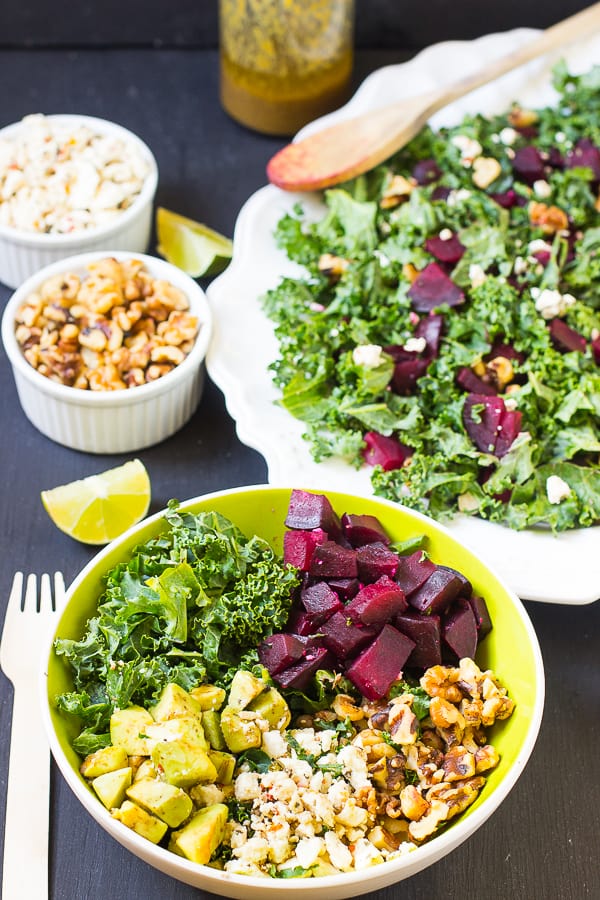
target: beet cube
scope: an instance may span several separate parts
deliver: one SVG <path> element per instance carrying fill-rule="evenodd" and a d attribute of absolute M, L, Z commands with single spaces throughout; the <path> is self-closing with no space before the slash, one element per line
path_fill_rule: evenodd
<path fill-rule="evenodd" d="M 466 397 L 463 409 L 463 421 L 466 431 L 473 442 L 482 452 L 494 453 L 496 440 L 505 408 L 503 400 L 499 397 L 494 397 L 477 393 L 471 393 Z M 474 407 L 482 407 L 476 414 L 474 411 Z"/>
<path fill-rule="evenodd" d="M 575 330 L 569 327 L 564 321 L 559 318 L 555 318 L 550 321 L 549 329 L 551 338 L 557 349 L 566 352 L 574 351 L 584 353 L 586 348 L 586 341 L 585 337 Z"/>
<path fill-rule="evenodd" d="M 484 599 L 476 595 L 472 595 L 468 599 L 475 616 L 478 633 L 478 641 L 480 641 L 492 630 L 492 624 L 490 615 Z"/>
<path fill-rule="evenodd" d="M 300 607 L 292 607 L 286 625 L 286 629 L 296 635 L 303 637 L 312 635 L 315 630 L 315 627 L 311 615 L 304 609 Z"/>
<path fill-rule="evenodd" d="M 363 453 L 366 464 L 373 466 L 380 465 L 385 472 L 401 467 L 412 454 L 412 450 L 394 437 L 385 436 L 373 431 L 365 432 L 364 439 L 366 447 Z"/>
<path fill-rule="evenodd" d="M 417 162 L 412 171 L 412 177 L 416 180 L 419 185 L 428 185 L 438 180 L 442 174 L 441 170 L 435 159 L 425 159 Z"/>
<path fill-rule="evenodd" d="M 441 647 L 441 620 L 439 615 L 424 616 L 414 611 L 408 611 L 396 617 L 393 623 L 397 629 L 414 641 L 415 645 L 406 663 L 407 667 L 421 668 L 425 669 L 435 665 L 440 665 L 442 660 Z"/>
<path fill-rule="evenodd" d="M 504 208 L 509 209 L 519 204 L 520 196 L 512 188 L 504 192 L 491 194 L 492 199 L 499 205 Z"/>
<path fill-rule="evenodd" d="M 318 670 L 330 668 L 334 664 L 334 660 L 328 650 L 324 647 L 320 647 L 308 652 L 305 658 L 274 676 L 274 680 L 279 683 L 282 687 L 303 690 L 310 684 L 311 680 Z"/>
<path fill-rule="evenodd" d="M 597 365 L 600 365 L 600 335 L 591 341 L 593 356 L 594 360 Z"/>
<path fill-rule="evenodd" d="M 500 458 L 508 452 L 514 441 L 521 429 L 522 413 L 517 410 L 505 410 L 501 420 L 500 427 L 496 438 L 494 454 Z"/>
<path fill-rule="evenodd" d="M 422 355 L 429 359 L 437 357 L 439 352 L 439 348 L 443 327 L 443 315 L 431 313 L 421 318 L 418 323 L 415 330 L 415 337 L 423 337 L 427 345 Z"/>
<path fill-rule="evenodd" d="M 420 550 L 418 550 L 407 556 L 400 556 L 395 579 L 402 588 L 407 597 L 423 585 L 436 569 L 436 565 Z"/>
<path fill-rule="evenodd" d="M 345 613 L 357 624 L 381 626 L 390 621 L 395 616 L 406 610 L 408 605 L 403 591 L 396 582 L 384 575 L 374 583 L 365 585 L 345 608 Z"/>
<path fill-rule="evenodd" d="M 373 543 L 364 545 L 356 550 L 356 556 L 359 580 L 364 583 L 373 582 L 384 576 L 394 578 L 398 568 L 400 556 L 384 544 L 380 542 Z"/>
<path fill-rule="evenodd" d="M 343 609 L 343 605 L 339 597 L 336 592 L 332 590 L 326 582 L 319 582 L 303 589 L 300 596 L 302 604 L 309 615 L 312 622 L 316 630 L 323 622 L 337 611 Z"/>
<path fill-rule="evenodd" d="M 461 367 L 458 371 L 455 379 L 457 384 L 465 391 L 472 393 L 484 394 L 490 396 L 497 395 L 497 390 L 493 384 L 483 381 L 483 379 L 476 375 L 470 367 Z"/>
<path fill-rule="evenodd" d="M 346 611 L 337 612 L 324 623 L 320 630 L 324 643 L 334 654 L 339 659 L 345 659 L 357 652 L 377 634 L 377 629 L 369 626 L 362 626 L 355 624 L 345 612 Z"/>
<path fill-rule="evenodd" d="M 461 582 L 462 586 L 461 595 L 462 596 L 467 599 L 472 595 L 472 585 L 469 579 L 463 574 L 459 571 L 447 566 L 440 566 L 455 574 Z"/>
<path fill-rule="evenodd" d="M 258 646 L 258 654 L 260 662 L 269 672 L 273 676 L 300 660 L 305 652 L 305 648 L 302 642 L 292 634 L 278 633 L 265 638 Z"/>
<path fill-rule="evenodd" d="M 368 515 L 357 515 L 344 513 L 341 519 L 341 523 L 344 534 L 352 546 L 356 547 L 375 542 L 390 544 L 390 539 L 385 530 L 376 516 Z"/>
<path fill-rule="evenodd" d="M 411 302 L 412 308 L 418 312 L 428 312 L 442 305 L 455 306 L 461 304 L 464 300 L 464 295 L 460 288 L 454 284 L 438 263 L 430 263 L 420 272 L 408 291 Z"/>
<path fill-rule="evenodd" d="M 359 582 L 357 578 L 338 578 L 327 580 L 328 585 L 335 591 L 342 601 L 347 601 L 351 599 L 355 596 L 359 589 Z"/>
<path fill-rule="evenodd" d="M 445 617 L 442 624 L 442 636 L 445 643 L 452 652 L 458 659 L 469 658 L 474 659 L 477 647 L 477 625 L 474 613 L 470 603 L 463 598 L 459 598 Z"/>
<path fill-rule="evenodd" d="M 408 599 L 410 604 L 416 609 L 427 614 L 444 612 L 461 591 L 463 586 L 461 579 L 454 570 L 438 565 L 424 584 L 415 592 L 410 595 Z"/>
<path fill-rule="evenodd" d="M 352 663 L 346 671 L 346 675 L 366 699 L 379 700 L 387 694 L 393 682 L 401 678 L 404 665 L 415 645 L 414 641 L 387 623 L 375 639 Z"/>
<path fill-rule="evenodd" d="M 458 262 L 462 257 L 466 249 L 454 233 L 450 238 L 444 239 L 439 236 L 428 238 L 425 242 L 425 248 L 430 253 L 438 260 L 445 263 L 454 264 Z"/>
<path fill-rule="evenodd" d="M 450 188 L 443 185 L 439 185 L 431 192 L 431 201 L 446 201 L 449 196 L 451 192 Z"/>
<path fill-rule="evenodd" d="M 302 490 L 294 489 L 291 493 L 285 524 L 289 528 L 309 531 L 320 527 L 331 537 L 339 534 L 340 530 L 339 518 L 334 511 L 328 498 L 323 495 L 315 494 Z"/>
<path fill-rule="evenodd" d="M 311 576 L 321 578 L 349 578 L 356 577 L 358 573 L 355 550 L 343 547 L 333 541 L 327 541 L 315 547 L 309 570 Z"/>
<path fill-rule="evenodd" d="M 394 392 L 400 395 L 406 396 L 414 393 L 419 379 L 427 370 L 429 363 L 428 359 L 415 357 L 415 358 L 398 362 L 394 367 L 391 382 L 391 387 Z"/>
<path fill-rule="evenodd" d="M 284 562 L 292 565 L 296 568 L 305 572 L 309 570 L 314 548 L 319 544 L 328 540 L 328 535 L 321 527 L 310 531 L 303 530 L 293 531 L 287 531 L 284 535 Z"/>
<path fill-rule="evenodd" d="M 524 181 L 529 184 L 533 184 L 535 181 L 545 179 L 545 174 L 544 161 L 538 149 L 532 145 L 528 145 L 517 150 L 512 161 L 512 167 L 516 174 Z"/>
<path fill-rule="evenodd" d="M 591 169 L 594 181 L 600 180 L 600 151 L 589 138 L 581 138 L 572 150 L 568 152 L 565 161 L 566 167 L 569 168 L 581 167 Z"/>

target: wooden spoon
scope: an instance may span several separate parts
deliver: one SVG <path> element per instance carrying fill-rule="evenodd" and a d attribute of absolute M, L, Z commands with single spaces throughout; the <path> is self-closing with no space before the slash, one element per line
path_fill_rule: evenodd
<path fill-rule="evenodd" d="M 286 190 L 295 191 L 318 190 L 340 183 L 367 171 L 388 158 L 417 134 L 435 112 L 462 96 L 535 58 L 592 33 L 600 28 L 600 2 L 549 28 L 532 41 L 449 86 L 397 102 L 341 122 L 288 145 L 272 157 L 267 166 L 267 176 L 272 183 Z"/>

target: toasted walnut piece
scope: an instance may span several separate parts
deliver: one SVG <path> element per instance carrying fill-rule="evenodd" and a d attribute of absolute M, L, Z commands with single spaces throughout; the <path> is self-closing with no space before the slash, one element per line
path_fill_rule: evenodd
<path fill-rule="evenodd" d="M 152 349 L 150 356 L 152 362 L 159 363 L 169 363 L 176 367 L 178 365 L 184 360 L 185 356 L 180 348 L 168 345 L 166 346 L 157 346 Z"/>
<path fill-rule="evenodd" d="M 529 127 L 538 121 L 538 112 L 521 107 L 517 105 L 508 113 L 508 120 L 511 126 L 516 129 Z"/>
<path fill-rule="evenodd" d="M 123 379 L 129 388 L 136 386 L 139 386 L 145 383 L 145 374 L 142 368 L 133 368 L 124 373 Z"/>
<path fill-rule="evenodd" d="M 463 717 L 458 708 L 441 697 L 435 695 L 431 700 L 429 712 L 432 722 L 436 727 L 445 728 L 458 723 L 463 729 L 465 723 Z"/>
<path fill-rule="evenodd" d="M 333 281 L 338 280 L 349 266 L 349 261 L 344 258 L 327 253 L 320 255 L 318 263 L 318 268 L 321 273 Z"/>
<path fill-rule="evenodd" d="M 464 746 L 456 745 L 447 751 L 442 762 L 442 767 L 444 775 L 444 780 L 449 782 L 461 780 L 475 775 L 475 757 Z"/>
<path fill-rule="evenodd" d="M 88 348 L 96 352 L 100 352 L 106 348 L 108 343 L 106 334 L 99 328 L 86 328 L 79 334 L 79 341 L 82 347 Z"/>
<path fill-rule="evenodd" d="M 419 723 L 417 717 L 406 704 L 393 703 L 389 715 L 389 729 L 394 742 L 403 746 L 414 743 L 418 733 Z"/>
<path fill-rule="evenodd" d="M 567 230 L 569 225 L 567 215 L 563 210 L 556 206 L 549 206 L 540 202 L 532 201 L 529 205 L 528 209 L 530 222 L 533 226 L 538 227 L 546 234 L 553 234 Z"/>
<path fill-rule="evenodd" d="M 485 727 L 491 726 L 497 719 L 500 720 L 507 718 L 512 714 L 515 704 L 510 698 L 499 695 L 484 701 L 483 705 L 481 721 Z"/>
<path fill-rule="evenodd" d="M 162 364 L 153 364 L 148 367 L 146 371 L 146 381 L 150 382 L 162 377 L 172 370 L 173 366 L 164 363 Z"/>
<path fill-rule="evenodd" d="M 174 311 L 169 316 L 166 322 L 160 323 L 157 328 L 157 332 L 166 344 L 180 345 L 195 338 L 198 331 L 198 318 L 185 313 Z"/>
<path fill-rule="evenodd" d="M 92 311 L 103 315 L 110 311 L 114 306 L 119 306 L 123 304 L 123 296 L 118 284 L 111 279 L 100 278 L 91 275 L 82 282 L 77 298 L 79 303 L 82 304 Z"/>
<path fill-rule="evenodd" d="M 464 658 L 459 661 L 459 672 L 458 683 L 461 689 L 475 699 L 481 697 L 481 686 L 483 679 L 483 674 L 475 662 L 472 659 Z"/>
<path fill-rule="evenodd" d="M 184 310 L 188 308 L 188 302 L 184 293 L 179 289 L 166 280 L 156 279 L 153 286 L 153 298 L 160 302 L 167 310 Z"/>
<path fill-rule="evenodd" d="M 368 839 L 378 850 L 386 850 L 390 852 L 397 850 L 400 845 L 401 841 L 397 835 L 395 835 L 380 825 L 377 825 L 366 834 Z"/>
<path fill-rule="evenodd" d="M 459 676 L 459 670 L 455 668 L 437 665 L 426 670 L 420 681 L 421 687 L 432 697 L 438 697 L 453 703 L 458 703 L 463 699 L 463 694 L 460 688 L 456 683 Z"/>
<path fill-rule="evenodd" d="M 40 293 L 42 298 L 47 301 L 53 301 L 61 299 L 68 301 L 75 299 L 80 287 L 80 280 L 78 276 L 72 273 L 66 273 L 59 275 L 53 276 L 45 281 L 40 288 Z"/>
<path fill-rule="evenodd" d="M 494 181 L 498 178 L 502 171 L 501 166 L 497 159 L 490 157 L 482 157 L 480 156 L 473 161 L 473 174 L 472 178 L 473 182 L 478 188 L 483 189 L 487 188 Z"/>
<path fill-rule="evenodd" d="M 497 356 L 488 362 L 486 366 L 487 373 L 492 381 L 501 392 L 514 378 L 514 369 L 512 363 L 508 358 L 501 356 Z"/>
<path fill-rule="evenodd" d="M 87 267 L 91 275 L 100 280 L 109 280 L 116 286 L 121 287 L 124 279 L 123 265 L 113 257 L 106 257 L 101 259 L 91 261 Z"/>
<path fill-rule="evenodd" d="M 409 281 L 411 284 L 415 281 L 419 274 L 419 270 L 411 263 L 407 263 L 402 266 L 402 273 L 405 279 Z"/>
<path fill-rule="evenodd" d="M 427 798 L 432 805 L 436 802 L 441 801 L 447 806 L 448 812 L 447 818 L 452 818 L 465 810 L 477 797 L 479 792 L 485 783 L 485 778 L 481 776 L 475 776 L 462 781 L 458 781 L 451 786 L 443 783 L 430 789 L 427 793 Z"/>
<path fill-rule="evenodd" d="M 482 747 L 477 748 L 474 755 L 475 765 L 475 773 L 478 774 L 496 767 L 498 765 L 500 757 L 498 751 L 491 745 L 487 744 Z"/>
<path fill-rule="evenodd" d="M 435 799 L 430 803 L 430 807 L 425 815 L 421 817 L 418 821 L 414 821 L 409 824 L 408 832 L 411 839 L 418 843 L 422 842 L 427 838 L 431 836 L 439 825 L 449 817 L 449 809 L 445 802 L 439 799 Z"/>
<path fill-rule="evenodd" d="M 67 322 L 68 316 L 68 309 L 56 303 L 46 305 L 43 309 L 42 314 L 48 321 L 63 324 Z"/>
<path fill-rule="evenodd" d="M 460 705 L 460 711 L 464 718 L 467 727 L 475 727 L 480 726 L 483 707 L 482 701 L 478 699 L 464 699 Z"/>
<path fill-rule="evenodd" d="M 59 336 L 59 332 L 55 330 L 54 331 L 50 331 L 46 329 L 42 333 L 40 337 L 40 349 L 47 349 L 53 346 L 58 342 Z"/>
<path fill-rule="evenodd" d="M 424 728 L 421 733 L 420 740 L 421 744 L 430 749 L 434 750 L 443 751 L 444 749 L 444 743 L 439 734 L 431 728 Z"/>
<path fill-rule="evenodd" d="M 402 812 L 404 816 L 412 821 L 418 821 L 427 813 L 430 808 L 430 804 L 421 794 L 414 785 L 408 785 L 401 790 L 400 799 Z"/>
<path fill-rule="evenodd" d="M 388 209 L 393 208 L 406 201 L 414 189 L 416 183 L 408 179 L 401 175 L 397 174 L 390 177 L 384 188 L 379 206 L 383 209 Z"/>
<path fill-rule="evenodd" d="M 108 364 L 99 366 L 88 374 L 89 389 L 97 391 L 110 391 L 126 389 L 126 384 L 121 378 L 115 366 L 111 364 Z"/>

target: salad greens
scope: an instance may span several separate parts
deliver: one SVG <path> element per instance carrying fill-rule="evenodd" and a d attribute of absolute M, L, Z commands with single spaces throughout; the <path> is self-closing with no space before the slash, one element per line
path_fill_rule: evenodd
<path fill-rule="evenodd" d="M 178 511 L 176 500 L 171 502 L 167 514 L 168 530 L 134 549 L 129 561 L 117 565 L 105 577 L 105 587 L 95 616 L 89 620 L 82 640 L 57 639 L 54 650 L 70 664 L 74 675 L 74 690 L 57 697 L 58 708 L 78 716 L 84 728 L 73 744 L 75 750 L 84 756 L 110 743 L 109 724 L 113 710 L 135 704 L 146 706 L 156 701 L 163 686 L 172 681 L 188 691 L 205 680 L 226 688 L 237 670 L 259 665 L 256 648 L 262 638 L 284 627 L 288 618 L 293 592 L 299 577 L 296 569 L 284 564 L 264 540 L 256 536 L 248 538 L 231 522 L 216 512 L 193 514 Z"/>
<path fill-rule="evenodd" d="M 284 408 L 307 424 L 305 436 L 317 461 L 334 455 L 359 468 L 364 462 L 366 432 L 398 438 L 411 454 L 407 464 L 387 471 L 376 465 L 371 476 L 375 493 L 443 519 L 459 510 L 519 529 L 543 523 L 556 531 L 594 524 L 600 519 L 600 205 L 600 66 L 575 78 L 560 64 L 553 73 L 558 99 L 553 107 L 530 111 L 514 106 L 506 116 L 468 116 L 460 125 L 435 132 L 428 127 L 387 163 L 323 195 L 328 211 L 319 222 L 308 221 L 299 205 L 278 223 L 275 238 L 291 259 L 307 268 L 304 278 L 287 277 L 264 297 L 265 312 L 275 321 L 281 356 L 271 366 Z M 512 379 L 496 389 L 522 416 L 520 433 L 502 458 L 479 448 L 465 428 L 462 411 L 467 394 L 455 379 L 463 367 L 489 379 L 489 361 L 498 345 L 509 349 Z M 465 298 L 459 305 L 433 307 L 444 316 L 442 338 L 437 355 L 413 349 L 418 316 L 409 292 L 417 274 L 435 259 L 425 242 L 450 235 L 459 239 L 463 255 L 444 270 Z M 428 361 L 412 390 L 394 389 L 395 349 L 410 349 L 408 355 Z M 569 350 L 553 339 L 550 325 L 556 319 L 582 336 L 584 350 Z M 476 159 L 468 159 L 468 146 L 496 172 L 491 183 L 480 182 Z M 372 346 L 382 352 L 368 364 L 357 358 L 354 349 Z M 552 497 L 547 483 L 551 475 L 567 485 L 564 497 Z M 560 305 L 556 312 L 544 310 L 539 298 L 541 294 Z M 527 175 L 530 160 L 543 162 L 543 171 Z M 403 175 L 406 193 L 393 196 L 398 177 Z"/>

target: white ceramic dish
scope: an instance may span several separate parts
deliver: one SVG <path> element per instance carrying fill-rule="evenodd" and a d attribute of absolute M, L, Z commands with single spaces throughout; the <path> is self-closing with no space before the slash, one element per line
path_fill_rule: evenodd
<path fill-rule="evenodd" d="M 109 224 L 65 234 L 44 234 L 23 232 L 0 224 L 0 281 L 14 289 L 40 269 L 64 257 L 105 248 L 141 253 L 148 248 L 152 226 L 153 203 L 158 181 L 158 170 L 155 158 L 148 147 L 134 134 L 116 123 L 93 117 L 78 115 L 53 115 L 46 118 L 61 125 L 86 126 L 96 133 L 113 135 L 125 143 L 135 146 L 148 165 L 148 174 L 139 194 L 128 208 Z M 0 138 L 9 138 L 15 135 L 22 126 L 20 121 L 0 130 Z"/>
<path fill-rule="evenodd" d="M 240 439 L 263 454 L 268 464 L 269 480 L 275 484 L 298 482 L 315 487 L 372 493 L 368 469 L 358 471 L 335 459 L 316 465 L 302 436 L 305 426 L 276 404 L 278 395 L 267 368 L 278 352 L 272 324 L 262 312 L 259 298 L 267 289 L 276 285 L 282 276 L 299 271 L 275 245 L 272 236 L 277 221 L 299 201 L 317 217 L 323 209 L 317 194 L 289 194 L 269 185 L 253 195 L 241 210 L 235 229 L 233 262 L 207 291 L 215 319 L 215 335 L 206 363 L 211 378 L 223 391 Z M 449 529 L 503 575 L 518 595 L 525 599 L 568 604 L 588 604 L 600 598 L 600 526 L 555 535 L 542 531 L 515 532 L 503 526 L 467 517 L 456 517 Z M 305 127 L 301 136 L 337 120 L 350 117 L 409 95 L 433 89 L 483 65 L 492 58 L 505 54 L 537 33 L 529 28 L 486 36 L 472 42 L 446 42 L 429 47 L 407 63 L 386 67 L 370 75 L 345 107 Z M 508 108 L 514 99 L 536 106 L 551 103 L 555 95 L 550 83 L 550 71 L 559 54 L 534 62 L 477 91 L 435 115 L 432 125 L 455 124 L 468 112 L 498 113 Z M 600 61 L 600 36 L 595 35 L 561 53 L 573 72 L 583 72 Z"/>
<path fill-rule="evenodd" d="M 94 453 L 119 453 L 135 451 L 164 440 L 184 425 L 195 411 L 202 392 L 204 375 L 204 360 L 212 333 L 212 314 L 204 292 L 189 276 L 165 261 L 145 255 L 110 250 L 84 254 L 58 261 L 40 271 L 26 281 L 9 299 L 2 320 L 2 340 L 12 368 L 19 397 L 23 410 L 33 425 L 49 438 L 73 449 Z M 182 290 L 188 298 L 191 312 L 199 318 L 200 328 L 193 348 L 183 362 L 166 375 L 152 382 L 125 390 L 101 392 L 79 389 L 56 383 L 37 372 L 26 360 L 15 338 L 14 321 L 16 311 L 27 295 L 50 276 L 71 271 L 81 275 L 90 261 L 111 256 L 120 260 L 132 257 L 143 261 L 147 269 L 154 277 L 164 279 Z"/>

